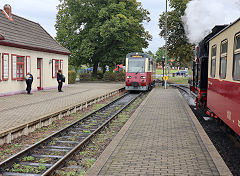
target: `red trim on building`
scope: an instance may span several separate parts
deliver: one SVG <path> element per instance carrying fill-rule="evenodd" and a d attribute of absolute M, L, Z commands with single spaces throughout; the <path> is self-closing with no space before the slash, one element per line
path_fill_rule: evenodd
<path fill-rule="evenodd" d="M 5 81 L 9 79 L 9 53 L 3 53 L 2 56 L 2 80 Z M 4 78 L 4 56 L 7 55 L 8 57 L 8 77 L 6 78 Z"/>
<path fill-rule="evenodd" d="M 18 54 L 16 62 L 16 71 L 19 71 L 19 76 L 17 75 L 16 74 L 17 80 L 22 81 L 24 80 L 24 64 L 25 56 L 19 56 Z M 18 57 L 22 57 L 23 58 L 23 62 L 18 62 Z M 20 68 L 21 64 L 23 66 L 22 69 L 22 78 L 21 75 L 21 66 Z M 19 64 L 19 68 L 17 67 Z"/>
<path fill-rule="evenodd" d="M 57 78 L 57 74 L 60 67 L 60 60 L 55 60 L 55 78 Z"/>
<path fill-rule="evenodd" d="M 51 53 L 66 55 L 70 55 L 72 53 L 58 51 L 52 50 L 41 48 L 34 47 L 28 46 L 17 44 L 7 42 L 3 41 L 0 41 L 0 45 L 13 47 L 25 49 L 37 51 L 39 51 Z"/>
<path fill-rule="evenodd" d="M 52 59 L 52 78 L 56 78 L 55 77 L 54 69 L 53 69 L 55 65 L 55 61 L 54 63 L 55 59 Z"/>
<path fill-rule="evenodd" d="M 0 83 L 2 81 L 1 76 L 1 58 L 0 61 Z M 0 59 L 1 57 L 1 52 L 0 54 Z"/>
<path fill-rule="evenodd" d="M 42 88 L 42 76 L 41 78 L 42 74 L 41 76 L 42 68 L 42 58 L 37 58 L 37 70 L 39 70 L 39 77 L 37 74 L 37 79 L 40 79 L 40 83 L 39 87 L 36 88 L 39 90 L 43 89 Z"/>

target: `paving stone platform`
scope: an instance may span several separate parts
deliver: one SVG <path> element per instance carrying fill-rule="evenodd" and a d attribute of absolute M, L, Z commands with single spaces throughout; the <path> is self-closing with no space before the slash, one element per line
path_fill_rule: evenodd
<path fill-rule="evenodd" d="M 169 89 L 165 90 L 161 88 L 155 88 L 148 96 L 106 149 L 87 173 L 88 176 L 101 175 L 113 176 L 118 175 L 184 175 L 231 175 L 231 173 L 211 142 L 189 107 L 179 92 L 174 89 Z"/>
<path fill-rule="evenodd" d="M 79 103 L 84 102 L 88 100 L 99 96 L 105 94 L 109 93 L 117 89 L 124 87 L 124 84 L 106 83 L 78 83 L 80 84 L 69 85 L 63 88 L 63 92 L 58 92 L 57 89 L 38 91 L 40 92 L 34 92 L 30 95 L 26 94 L 13 95 L 13 96 L 0 97 L 0 134 L 10 129 L 14 129 L 14 128 L 28 123 L 34 120 L 37 120 L 38 118 L 47 114 L 56 112 L 66 107 Z"/>

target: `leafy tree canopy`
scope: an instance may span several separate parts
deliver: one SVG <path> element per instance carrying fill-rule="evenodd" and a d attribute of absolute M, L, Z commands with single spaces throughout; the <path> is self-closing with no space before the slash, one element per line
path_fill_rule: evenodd
<path fill-rule="evenodd" d="M 181 62 L 185 63 L 189 62 L 192 58 L 193 57 L 193 53 L 191 44 L 188 43 L 187 38 L 185 34 L 183 23 L 181 18 L 184 14 L 185 8 L 186 10 L 186 4 L 190 1 L 188 0 L 170 0 L 170 5 L 171 9 L 172 10 L 167 13 L 167 41 L 168 53 L 171 58 L 177 58 Z M 161 29 L 160 36 L 161 36 L 165 38 L 165 31 L 166 27 L 165 22 L 166 12 L 165 12 L 160 15 L 159 21 L 159 25 L 160 31 Z"/>
<path fill-rule="evenodd" d="M 145 53 L 151 56 L 151 57 L 155 58 L 155 57 L 154 53 L 150 50 Z"/>
<path fill-rule="evenodd" d="M 60 0 L 60 4 L 58 7 L 57 21 L 55 26 L 57 31 L 57 35 L 56 37 L 57 41 L 70 50 L 72 53 L 70 60 L 70 64 L 75 65 L 88 64 L 92 66 L 95 76 L 97 71 L 98 65 L 103 66 L 108 65 L 112 67 L 118 63 L 122 63 L 123 58 L 125 58 L 126 54 L 130 52 L 137 51 L 141 52 L 142 48 L 146 48 L 148 45 L 148 40 L 151 40 L 151 36 L 144 28 L 142 24 L 145 21 L 150 21 L 148 10 L 143 9 L 140 3 L 136 2 L 136 0 Z"/>
<path fill-rule="evenodd" d="M 156 57 L 155 55 L 157 63 L 160 63 L 161 65 L 163 56 L 165 57 L 165 48 L 161 47 L 157 49 L 159 50 L 156 51 Z"/>

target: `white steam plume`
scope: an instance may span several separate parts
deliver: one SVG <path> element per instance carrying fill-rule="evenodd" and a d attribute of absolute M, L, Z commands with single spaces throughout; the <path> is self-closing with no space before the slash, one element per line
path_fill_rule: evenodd
<path fill-rule="evenodd" d="M 229 24 L 234 21 L 240 17 L 240 0 L 191 0 L 187 5 L 187 7 L 185 11 L 185 15 L 182 18 L 184 25 L 185 31 L 189 40 L 189 42 L 195 44 L 201 41 L 206 35 L 210 33 L 212 28 L 216 25 L 220 25 Z"/>

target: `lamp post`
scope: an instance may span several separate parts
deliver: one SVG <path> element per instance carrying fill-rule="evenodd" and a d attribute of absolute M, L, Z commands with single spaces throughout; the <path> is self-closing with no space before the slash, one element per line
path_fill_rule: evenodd
<path fill-rule="evenodd" d="M 162 56 L 162 60 L 163 74 L 163 78 L 165 76 L 164 73 L 164 66 L 165 60 L 165 56 Z M 162 79 L 162 86 L 164 86 L 165 81 Z"/>
<path fill-rule="evenodd" d="M 165 25 L 165 52 L 166 64 L 166 68 L 168 63 L 167 58 L 167 32 L 168 28 L 167 27 L 167 0 L 166 1 L 166 10 Z M 164 88 L 166 89 L 167 87 L 167 79 L 165 82 Z"/>

